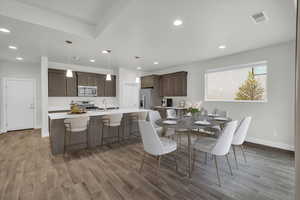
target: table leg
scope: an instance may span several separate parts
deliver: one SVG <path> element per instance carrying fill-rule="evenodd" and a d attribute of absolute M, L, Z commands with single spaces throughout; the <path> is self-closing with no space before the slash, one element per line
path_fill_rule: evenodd
<path fill-rule="evenodd" d="M 192 147 L 191 142 L 191 134 L 189 131 L 188 136 L 188 175 L 190 179 L 191 177 L 191 164 L 192 156 L 191 145 Z"/>

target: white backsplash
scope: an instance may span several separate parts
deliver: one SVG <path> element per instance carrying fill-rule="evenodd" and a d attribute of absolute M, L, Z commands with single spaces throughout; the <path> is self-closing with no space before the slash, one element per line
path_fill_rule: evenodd
<path fill-rule="evenodd" d="M 171 98 L 173 101 L 173 106 L 175 107 L 179 107 L 180 106 L 180 102 L 183 101 L 188 101 L 187 97 L 163 97 L 166 98 Z"/>
<path fill-rule="evenodd" d="M 104 98 L 106 101 L 106 103 L 108 107 L 115 107 L 119 106 L 118 99 L 119 98 L 113 97 L 49 97 L 48 100 L 48 109 L 49 111 L 64 110 L 69 110 L 70 108 L 70 104 L 72 100 L 75 101 L 91 101 L 98 107 L 104 107 L 103 102 Z"/>

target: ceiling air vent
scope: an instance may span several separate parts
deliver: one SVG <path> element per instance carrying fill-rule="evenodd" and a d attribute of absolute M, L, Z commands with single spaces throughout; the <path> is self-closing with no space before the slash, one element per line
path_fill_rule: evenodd
<path fill-rule="evenodd" d="M 254 23 L 258 24 L 264 22 L 268 20 L 268 18 L 265 13 L 266 12 L 258 12 L 260 13 L 256 13 L 251 16 L 251 17 L 254 22 Z"/>

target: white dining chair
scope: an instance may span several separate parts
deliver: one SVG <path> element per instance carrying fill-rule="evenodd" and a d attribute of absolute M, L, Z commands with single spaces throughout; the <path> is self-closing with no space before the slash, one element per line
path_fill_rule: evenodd
<path fill-rule="evenodd" d="M 213 138 L 205 137 L 202 136 L 197 138 L 194 145 L 194 152 L 193 167 L 194 169 L 195 161 L 195 150 L 197 150 L 205 153 L 206 163 L 207 161 L 207 154 L 211 154 L 213 157 L 215 161 L 215 163 L 217 175 L 219 186 L 221 186 L 221 181 L 219 173 L 217 158 L 217 156 L 225 156 L 231 175 L 233 175 L 232 169 L 229 160 L 228 155 L 233 139 L 234 134 L 236 130 L 238 123 L 237 121 L 233 121 L 228 123 L 227 123 L 220 136 L 218 139 Z"/>
<path fill-rule="evenodd" d="M 238 169 L 238 163 L 236 153 L 236 147 L 240 147 L 245 161 L 247 164 L 247 161 L 245 153 L 243 146 L 243 144 L 246 138 L 248 131 L 252 118 L 251 116 L 247 116 L 249 117 L 245 117 L 240 123 L 238 127 L 235 132 L 232 143 L 232 147 L 234 154 L 236 165 Z"/>
<path fill-rule="evenodd" d="M 159 137 L 156 132 L 155 128 L 151 122 L 143 120 L 139 120 L 139 126 L 143 143 L 144 153 L 139 171 L 141 172 L 143 168 L 147 154 L 157 157 L 158 163 L 158 174 L 160 169 L 160 164 L 162 156 L 168 154 L 175 152 L 177 149 L 177 143 L 171 139 Z M 176 169 L 177 171 L 177 164 L 176 153 L 175 155 Z"/>
<path fill-rule="evenodd" d="M 177 118 L 177 114 L 175 109 L 168 109 L 166 110 L 167 118 L 168 119 L 176 119 Z"/>
<path fill-rule="evenodd" d="M 64 148 L 66 153 L 67 148 L 71 146 L 80 145 L 86 144 L 87 149 L 88 147 L 88 133 L 89 119 L 91 119 L 87 116 L 84 116 L 80 117 L 66 119 L 64 120 L 65 130 L 65 135 Z M 77 133 L 81 134 L 79 133 L 85 134 L 86 138 L 85 137 L 85 142 L 82 142 L 74 144 L 74 142 L 72 145 L 72 135 Z"/>
<path fill-rule="evenodd" d="M 228 116 L 228 112 L 224 110 L 221 110 L 216 108 L 213 110 L 213 114 L 216 114 L 220 117 L 227 117 Z"/>
<path fill-rule="evenodd" d="M 163 127 L 161 127 L 156 124 L 156 121 L 161 119 L 160 113 L 157 111 L 151 110 L 150 112 L 149 110 L 148 116 L 150 121 L 154 127 L 156 131 L 159 136 L 162 136 L 163 132 L 164 132 Z"/>
<path fill-rule="evenodd" d="M 109 134 L 111 129 L 117 129 L 117 136 L 117 141 L 120 142 L 120 129 L 123 116 L 123 114 L 110 114 L 108 115 L 103 115 L 102 118 L 102 136 L 101 143 L 103 146 L 104 140 L 105 139 L 109 139 L 113 138 L 115 139 L 116 137 L 114 136 L 112 136 L 104 137 L 104 130 L 105 126 L 108 130 Z M 123 137 L 122 139 L 124 139 Z"/>

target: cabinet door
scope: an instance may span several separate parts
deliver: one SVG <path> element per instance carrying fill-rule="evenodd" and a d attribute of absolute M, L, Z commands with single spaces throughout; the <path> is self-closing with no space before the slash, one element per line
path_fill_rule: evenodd
<path fill-rule="evenodd" d="M 113 79 L 110 81 L 105 81 L 105 96 L 108 97 L 115 97 L 116 95 L 116 76 L 114 75 L 113 74 L 111 78 Z"/>
<path fill-rule="evenodd" d="M 49 69 L 48 72 L 48 96 L 51 97 L 61 97 L 66 96 L 66 78 L 65 71 L 63 70 L 59 70 Z"/>
<path fill-rule="evenodd" d="M 175 94 L 174 96 L 187 96 L 187 75 L 186 73 L 182 73 L 178 75 L 177 74 L 176 78 L 175 91 L 174 90 Z"/>
<path fill-rule="evenodd" d="M 101 97 L 105 96 L 105 75 L 99 75 L 101 74 L 97 75 L 96 74 L 97 89 L 97 96 Z"/>
<path fill-rule="evenodd" d="M 77 90 L 78 92 L 77 87 L 78 89 L 77 84 L 77 77 L 75 72 L 73 72 L 73 76 L 72 78 L 68 78 L 67 76 L 66 81 L 66 96 L 74 97 L 77 96 Z"/>
<path fill-rule="evenodd" d="M 89 77 L 87 73 L 79 72 L 77 72 L 77 81 L 79 86 L 88 86 L 89 82 L 89 78 L 87 77 Z"/>
<path fill-rule="evenodd" d="M 163 96 L 173 96 L 174 84 L 174 79 L 173 81 L 172 77 L 166 76 L 163 79 Z"/>
<path fill-rule="evenodd" d="M 152 75 L 148 76 L 145 76 L 141 78 L 141 88 L 153 88 L 154 86 L 154 80 L 156 78 Z"/>
<path fill-rule="evenodd" d="M 88 74 L 88 86 L 97 86 L 96 74 Z"/>

